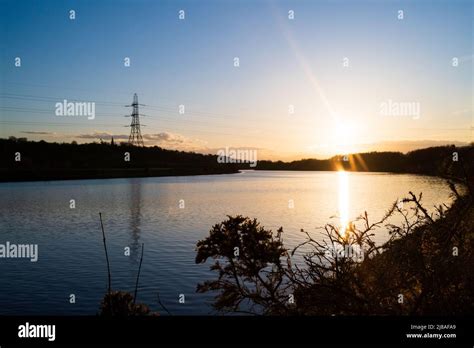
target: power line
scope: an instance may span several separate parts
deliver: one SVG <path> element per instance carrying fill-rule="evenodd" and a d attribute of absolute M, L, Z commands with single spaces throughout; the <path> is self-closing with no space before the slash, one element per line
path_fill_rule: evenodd
<path fill-rule="evenodd" d="M 44 101 L 55 101 L 67 99 L 73 101 L 81 101 L 80 99 L 59 97 L 49 97 L 29 95 L 9 93 L 0 93 L 0 98 L 13 99 L 27 100 Z M 191 109 L 186 111 L 186 114 L 196 115 L 202 117 L 217 119 L 239 119 L 242 115 L 222 113 L 210 112 L 206 110 Z M 177 107 L 166 106 L 162 105 L 153 105 L 148 104 L 145 106 L 151 110 L 177 112 Z M 111 107 L 116 106 L 123 106 L 123 103 L 111 101 L 90 100 L 97 104 Z"/>
<path fill-rule="evenodd" d="M 185 115 L 180 114 L 178 120 L 176 117 L 177 108 L 150 105 L 146 104 L 148 109 L 157 111 L 161 111 L 159 118 L 160 121 L 165 121 L 166 118 L 171 123 L 175 122 L 179 123 L 184 120 L 186 121 L 190 121 L 194 124 L 199 124 L 208 125 L 208 123 L 189 118 L 188 116 L 196 116 L 199 118 L 211 119 L 212 127 L 223 129 L 231 129 L 233 130 L 237 128 L 243 131 L 253 131 L 259 126 L 256 124 L 251 127 L 241 125 L 240 123 L 236 122 L 231 126 L 227 126 L 228 121 L 228 117 L 234 119 L 238 119 L 238 116 L 220 115 L 208 112 L 188 110 Z M 10 94 L 0 94 L 0 98 L 22 98 L 19 100 L 34 100 L 42 102 L 56 101 L 62 98 L 44 97 L 28 95 Z M 95 103 L 109 107 L 123 106 L 123 103 L 117 102 L 95 101 Z M 297 123 L 293 123 L 293 125 L 298 125 L 298 128 L 313 125 L 309 122 L 305 122 L 299 119 Z M 39 109 L 24 109 L 24 111 L 33 112 L 38 111 L 38 113 L 50 113 L 50 111 Z M 100 113 L 100 116 L 109 117 L 117 117 L 116 113 Z M 7 109 L 10 111 L 19 110 L 23 110 L 20 108 L 13 109 Z M 12 107 L 5 106 L 2 108 L 10 108 Z M 68 99 L 71 100 L 78 100 L 76 99 Z M 143 113 L 141 116 L 145 116 Z M 150 117 L 154 117 L 152 114 Z"/>

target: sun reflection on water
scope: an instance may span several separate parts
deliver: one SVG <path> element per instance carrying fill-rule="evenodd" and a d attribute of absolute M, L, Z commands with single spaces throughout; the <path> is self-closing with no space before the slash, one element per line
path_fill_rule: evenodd
<path fill-rule="evenodd" d="M 349 215 L 349 182 L 348 173 L 342 170 L 338 172 L 338 179 L 339 201 L 339 207 L 340 229 L 340 234 L 345 237 L 348 226 L 349 220 L 348 213 Z"/>

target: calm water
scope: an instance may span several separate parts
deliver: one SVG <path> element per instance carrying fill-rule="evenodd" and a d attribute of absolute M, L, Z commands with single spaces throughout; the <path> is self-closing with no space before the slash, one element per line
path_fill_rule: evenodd
<path fill-rule="evenodd" d="M 442 180 L 430 177 L 373 173 L 348 173 L 345 178 L 335 172 L 257 172 L 249 171 L 238 174 L 207 176 L 66 181 L 19 183 L 0 183 L 0 243 L 37 243 L 39 247 L 39 259 L 35 264 L 26 259 L 0 259 L 0 314 L 45 314 L 58 315 L 95 314 L 106 289 L 107 273 L 98 213 L 102 211 L 112 271 L 112 284 L 114 289 L 133 291 L 138 267 L 140 245 L 145 242 L 145 252 L 141 275 L 138 301 L 149 304 L 153 310 L 160 310 L 156 298 L 158 290 L 162 301 L 173 314 L 210 314 L 211 294 L 195 294 L 196 283 L 216 276 L 208 270 L 209 265 L 194 264 L 196 242 L 207 235 L 212 225 L 221 221 L 229 214 L 240 214 L 258 218 L 265 227 L 275 230 L 282 225 L 284 229 L 284 241 L 287 246 L 294 246 L 305 237 L 299 230 L 315 231 L 315 227 L 338 221 L 329 217 L 337 215 L 353 219 L 366 209 L 372 219 L 380 218 L 396 199 L 406 196 L 410 190 L 416 193 L 422 192 L 427 207 L 448 201 L 449 190 Z M 376 239 L 381 243 L 386 237 L 385 230 L 379 230 Z M 186 304 L 178 304 L 178 294 L 185 294 Z M 69 294 L 76 294 L 76 304 L 69 304 Z M 128 245 L 132 251 L 131 257 L 124 256 L 124 249 Z M 68 202 L 75 198 L 76 208 L 71 210 Z M 289 209 L 289 200 L 293 200 L 295 208 Z M 184 200 L 184 209 L 179 208 L 179 200 Z"/>

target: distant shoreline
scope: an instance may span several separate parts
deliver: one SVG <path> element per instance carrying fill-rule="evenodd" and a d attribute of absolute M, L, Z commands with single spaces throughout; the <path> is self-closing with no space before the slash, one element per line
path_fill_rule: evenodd
<path fill-rule="evenodd" d="M 4 160 L 0 165 L 0 182 L 10 182 L 101 179 L 146 177 L 185 176 L 199 175 L 232 174 L 248 168 L 249 162 L 237 163 L 231 158 L 223 163 L 217 155 L 205 155 L 192 152 L 169 150 L 158 147 L 137 147 L 124 143 L 118 145 L 111 143 L 99 143 L 79 144 L 36 142 L 23 139 L 0 139 L 0 152 Z M 305 159 L 289 162 L 260 160 L 253 169 L 257 171 L 267 170 L 284 171 L 335 171 L 342 170 L 350 172 L 378 172 L 402 174 L 416 174 L 448 178 L 448 179 L 464 177 L 473 170 L 472 165 L 474 161 L 474 145 L 464 147 L 446 146 L 423 149 L 404 154 L 397 152 L 376 152 L 342 155 L 323 160 L 315 159 Z"/>
<path fill-rule="evenodd" d="M 109 168 L 105 169 L 94 169 L 86 170 L 82 169 L 64 170 L 59 171 L 57 170 L 27 171 L 12 171 L 9 175 L 8 170 L 0 169 L 0 183 L 17 182 L 57 181 L 68 180 L 85 180 L 108 179 L 133 178 L 161 177 L 182 176 L 218 175 L 223 174 L 234 174 L 239 173 L 239 170 L 224 170 L 220 171 L 214 170 L 202 170 L 194 168 L 187 169 L 165 168 L 133 168 L 128 169 L 118 168 Z"/>
<path fill-rule="evenodd" d="M 190 152 L 169 150 L 158 147 L 142 147 L 132 146 L 126 143 L 118 145 L 111 143 L 92 143 L 86 144 L 50 143 L 43 141 L 36 142 L 12 137 L 8 139 L 0 139 L 0 150 L 3 160 L 0 166 L 0 182 L 50 181 L 59 180 L 109 179 L 116 178 L 155 177 L 223 174 L 238 173 L 240 168 L 236 164 L 218 163 L 216 155 L 206 155 Z"/>

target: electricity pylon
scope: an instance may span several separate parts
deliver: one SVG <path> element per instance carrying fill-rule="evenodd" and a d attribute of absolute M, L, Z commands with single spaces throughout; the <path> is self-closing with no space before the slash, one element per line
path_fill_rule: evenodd
<path fill-rule="evenodd" d="M 128 143 L 131 145 L 135 146 L 139 146 L 143 147 L 144 145 L 143 139 L 141 133 L 139 117 L 139 105 L 143 105 L 138 103 L 138 97 L 136 93 L 135 92 L 133 99 L 133 103 L 130 105 L 126 105 L 133 107 L 131 117 L 132 117 L 131 126 L 130 124 L 131 130 Z"/>

